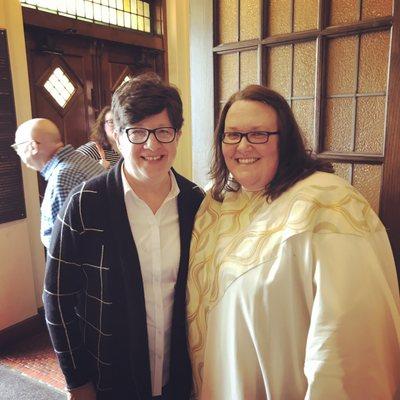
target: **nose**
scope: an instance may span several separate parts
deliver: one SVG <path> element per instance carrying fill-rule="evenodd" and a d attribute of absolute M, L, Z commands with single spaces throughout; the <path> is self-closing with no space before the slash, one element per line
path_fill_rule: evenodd
<path fill-rule="evenodd" d="M 158 149 L 161 145 L 159 141 L 156 138 L 154 134 L 155 133 L 151 133 L 148 138 L 146 142 L 144 144 L 144 148 L 152 150 Z"/>
<path fill-rule="evenodd" d="M 247 149 L 253 145 L 249 142 L 248 141 L 246 136 L 243 136 L 240 142 L 238 143 L 237 148 L 237 149 L 242 150 L 242 151 Z"/>

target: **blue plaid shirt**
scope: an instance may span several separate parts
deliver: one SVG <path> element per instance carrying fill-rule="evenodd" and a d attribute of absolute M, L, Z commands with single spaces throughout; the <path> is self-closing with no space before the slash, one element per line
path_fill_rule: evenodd
<path fill-rule="evenodd" d="M 50 244 L 50 240 L 53 226 L 58 213 L 72 188 L 85 181 L 105 171 L 103 167 L 96 161 L 78 152 L 70 145 L 66 145 L 50 160 L 40 172 L 43 177 L 47 181 L 47 185 L 41 207 L 41 240 L 44 246 L 48 248 Z"/>

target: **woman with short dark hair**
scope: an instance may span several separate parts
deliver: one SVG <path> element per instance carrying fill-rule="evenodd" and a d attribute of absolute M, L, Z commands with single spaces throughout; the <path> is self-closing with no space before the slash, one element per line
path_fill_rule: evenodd
<path fill-rule="evenodd" d="M 117 148 L 114 136 L 114 124 L 110 106 L 105 106 L 99 114 L 92 128 L 89 142 L 76 149 L 78 151 L 87 156 L 99 161 L 102 166 L 106 169 L 108 169 L 116 164 L 119 160 L 121 156 Z"/>
<path fill-rule="evenodd" d="M 174 171 L 171 167 L 176 155 L 183 121 L 181 100 L 177 89 L 165 83 L 155 73 L 136 76 L 116 90 L 112 99 L 115 139 L 123 158 L 109 171 L 73 190 L 55 225 L 46 269 L 44 303 L 49 330 L 69 389 L 70 400 L 149 400 L 189 400 L 192 380 L 186 333 L 186 285 L 190 239 L 195 215 L 204 195 L 196 185 Z"/>
<path fill-rule="evenodd" d="M 258 85 L 251 85 L 232 96 L 223 108 L 214 138 L 214 158 L 211 170 L 213 186 L 197 212 L 191 247 L 188 282 L 189 347 L 195 384 L 195 399 L 209 400 L 286 399 L 391 399 L 400 393 L 400 302 L 394 261 L 385 228 L 364 197 L 347 182 L 331 173 L 333 168 L 327 163 L 317 159 L 305 150 L 301 134 L 290 107 L 278 93 Z"/>

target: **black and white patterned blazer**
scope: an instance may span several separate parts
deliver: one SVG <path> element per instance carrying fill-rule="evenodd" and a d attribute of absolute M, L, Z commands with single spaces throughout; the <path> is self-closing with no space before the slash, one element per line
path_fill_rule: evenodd
<path fill-rule="evenodd" d="M 126 211 L 120 170 L 122 165 L 121 161 L 109 171 L 78 186 L 70 194 L 59 214 L 54 228 L 47 260 L 43 298 L 47 323 L 52 341 L 68 386 L 73 389 L 91 380 L 97 389 L 99 399 L 151 399 L 151 385 L 145 305 L 143 286 L 138 254 L 132 236 Z M 186 327 L 186 284 L 190 241 L 194 218 L 203 197 L 203 191 L 193 183 L 174 172 L 180 190 L 178 202 L 181 254 L 174 300 L 172 323 L 169 399 L 189 399 L 191 387 L 191 371 L 187 348 Z"/>

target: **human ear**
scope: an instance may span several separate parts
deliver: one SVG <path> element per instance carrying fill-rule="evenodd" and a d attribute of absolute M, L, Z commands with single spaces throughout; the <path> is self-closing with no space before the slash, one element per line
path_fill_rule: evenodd
<path fill-rule="evenodd" d="M 31 153 L 34 155 L 38 153 L 39 151 L 39 147 L 37 142 L 33 140 L 32 141 L 30 144 L 31 149 Z"/>

